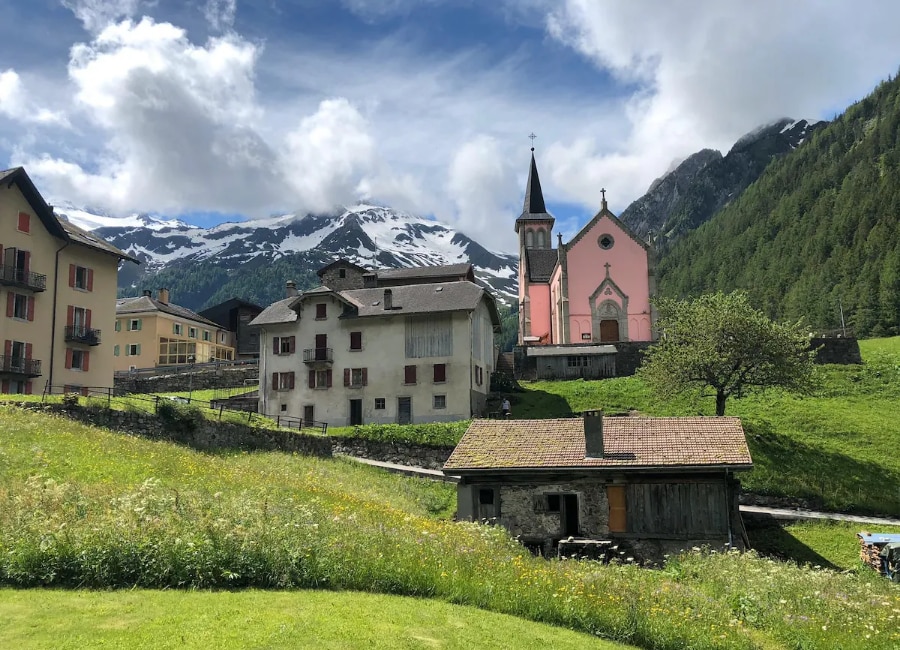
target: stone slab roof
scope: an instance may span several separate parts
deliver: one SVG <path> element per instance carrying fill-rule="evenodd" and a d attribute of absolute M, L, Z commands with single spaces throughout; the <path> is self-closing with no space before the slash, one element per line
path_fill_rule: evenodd
<path fill-rule="evenodd" d="M 537 420 L 497 420 L 475 419 L 471 424 L 443 468 L 446 473 L 469 470 L 552 470 L 582 468 L 619 470 L 634 469 L 659 469 L 709 468 L 750 469 L 752 461 L 740 419 L 728 417 L 650 418 L 646 417 L 603 417 L 604 454 L 602 458 L 585 458 L 584 420 L 580 418 Z"/>
<path fill-rule="evenodd" d="M 298 313 L 290 307 L 299 297 L 291 297 L 275 302 L 267 307 L 255 318 L 249 324 L 249 326 L 256 326 L 295 322 L 298 317 Z"/>
<path fill-rule="evenodd" d="M 384 309 L 383 303 L 385 288 L 377 288 L 346 290 L 338 293 L 344 298 L 357 307 L 359 317 L 383 316 L 389 314 L 410 314 L 443 312 L 465 310 L 474 310 L 486 292 L 480 286 L 468 281 L 404 285 L 391 287 L 393 309 L 389 311 Z"/>
<path fill-rule="evenodd" d="M 558 253 L 556 249 L 544 249 L 529 248 L 525 249 L 527 273 L 531 282 L 549 282 L 551 278 L 553 271 L 558 261 Z"/>
<path fill-rule="evenodd" d="M 139 260 L 130 255 L 96 235 L 73 224 L 67 220 L 57 217 L 58 220 L 73 242 L 110 254 L 119 258 L 134 262 L 140 264 Z"/>
<path fill-rule="evenodd" d="M 121 298 L 116 300 L 116 315 L 123 315 L 153 311 L 159 311 L 182 319 L 189 320 L 214 328 L 220 328 L 218 324 L 186 308 L 171 303 L 167 304 L 147 296 Z"/>
<path fill-rule="evenodd" d="M 379 269 L 375 272 L 379 279 L 394 280 L 435 277 L 456 276 L 464 276 L 472 272 L 472 265 L 468 263 L 456 263 L 458 264 L 427 266 L 421 266 L 405 268 L 389 269 Z"/>

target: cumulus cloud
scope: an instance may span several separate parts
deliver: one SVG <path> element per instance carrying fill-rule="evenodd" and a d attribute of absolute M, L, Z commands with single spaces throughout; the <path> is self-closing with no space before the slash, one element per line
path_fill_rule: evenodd
<path fill-rule="evenodd" d="M 67 120 L 62 113 L 37 106 L 29 97 L 17 72 L 12 68 L 0 73 L 0 114 L 24 123 L 67 125 Z"/>
<path fill-rule="evenodd" d="M 143 0 L 61 0 L 62 5 L 71 11 L 82 23 L 86 30 L 93 32 L 98 32 L 119 19 L 132 17 L 138 13 Z"/>
<path fill-rule="evenodd" d="M 604 183 L 629 201 L 645 190 L 648 183 L 667 168 L 670 161 L 710 145 L 726 150 L 739 136 L 760 124 L 783 116 L 816 118 L 827 110 L 865 95 L 878 80 L 893 72 L 900 57 L 900 44 L 894 27 L 900 19 L 900 5 L 889 2 L 866 2 L 829 6 L 827 12 L 814 0 L 785 3 L 766 0 L 761 2 L 679 1 L 652 4 L 611 0 L 567 0 L 551 9 L 547 21 L 548 34 L 592 60 L 600 68 L 636 89 L 624 108 L 631 125 L 625 145 L 609 151 L 587 136 L 556 144 L 551 153 L 554 180 L 580 201 L 595 196 L 598 183 Z"/>

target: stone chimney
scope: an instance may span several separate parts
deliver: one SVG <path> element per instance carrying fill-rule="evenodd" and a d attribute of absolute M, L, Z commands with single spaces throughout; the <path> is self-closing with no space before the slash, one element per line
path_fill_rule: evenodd
<path fill-rule="evenodd" d="M 145 289 L 144 291 L 143 289 L 142 295 L 149 298 L 152 297 L 152 291 L 147 289 Z"/>
<path fill-rule="evenodd" d="M 291 280 L 286 281 L 286 292 L 285 294 L 286 298 L 290 298 L 298 296 L 298 292 L 295 281 Z"/>
<path fill-rule="evenodd" d="M 583 421 L 585 441 L 585 458 L 602 458 L 604 449 L 603 436 L 603 410 L 583 411 Z"/>
<path fill-rule="evenodd" d="M 158 291 L 158 301 L 164 304 L 169 305 L 169 290 L 166 288 L 160 288 Z"/>
<path fill-rule="evenodd" d="M 385 289 L 383 299 L 383 310 L 393 310 L 392 293 L 392 289 Z"/>

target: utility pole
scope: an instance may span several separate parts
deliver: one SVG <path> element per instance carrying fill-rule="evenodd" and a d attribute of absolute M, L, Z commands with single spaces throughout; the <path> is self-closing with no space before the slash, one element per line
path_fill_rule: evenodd
<path fill-rule="evenodd" d="M 846 339 L 846 332 L 842 302 L 841 298 L 839 298 L 839 306 L 841 322 L 842 336 Z"/>

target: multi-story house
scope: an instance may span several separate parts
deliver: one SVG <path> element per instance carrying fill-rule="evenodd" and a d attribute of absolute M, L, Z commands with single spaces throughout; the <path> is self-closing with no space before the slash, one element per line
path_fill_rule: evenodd
<path fill-rule="evenodd" d="M 115 307 L 115 330 L 114 363 L 116 372 L 158 367 L 233 360 L 235 349 L 230 343 L 233 339 L 232 334 L 212 321 L 186 308 L 169 302 L 169 291 L 161 287 L 155 299 L 149 290 L 145 290 L 142 296 L 117 299 Z"/>
<path fill-rule="evenodd" d="M 205 309 L 198 314 L 216 323 L 231 334 L 227 344 L 235 348 L 235 358 L 239 360 L 257 359 L 259 355 L 259 333 L 257 329 L 249 326 L 250 322 L 263 311 L 262 307 L 250 302 L 237 298 L 233 298 L 224 302 Z"/>
<path fill-rule="evenodd" d="M 114 323 L 118 265 L 121 260 L 138 261 L 100 238 L 57 217 L 38 191 L 22 167 L 0 172 L 0 305 L 5 305 L 5 313 L 0 320 L 0 392 L 28 394 L 52 388 L 59 391 L 113 386 L 113 345 L 110 333 Z"/>
<path fill-rule="evenodd" d="M 459 279 L 455 265 L 448 276 L 436 267 L 407 270 L 408 284 L 398 284 L 392 272 L 390 287 L 377 286 L 377 275 L 341 259 L 320 272 L 323 282 L 341 285 L 341 290 L 325 285 L 301 294 L 288 282 L 288 297 L 271 305 L 251 323 L 261 331 L 259 412 L 270 415 L 286 415 L 336 426 L 370 423 L 412 423 L 466 419 L 484 412 L 496 355 L 493 337 L 501 328 L 495 302 L 489 293 L 469 279 Z"/>

